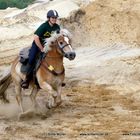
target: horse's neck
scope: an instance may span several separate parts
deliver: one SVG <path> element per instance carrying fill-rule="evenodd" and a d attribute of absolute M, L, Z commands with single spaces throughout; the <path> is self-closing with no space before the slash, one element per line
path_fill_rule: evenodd
<path fill-rule="evenodd" d="M 53 53 L 49 52 L 48 53 L 46 56 L 45 60 L 48 65 L 52 65 L 55 69 L 56 70 L 63 70 L 64 66 L 63 65 L 63 56 L 59 55 L 54 55 Z"/>

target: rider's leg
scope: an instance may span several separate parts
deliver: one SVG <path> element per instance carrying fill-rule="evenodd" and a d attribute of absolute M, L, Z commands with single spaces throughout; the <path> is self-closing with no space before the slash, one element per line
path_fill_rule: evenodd
<path fill-rule="evenodd" d="M 31 65 L 33 65 L 35 61 L 37 53 L 41 51 L 40 50 L 39 48 L 35 43 L 34 41 L 32 44 L 32 46 L 29 52 L 29 59 L 28 63 Z"/>
<path fill-rule="evenodd" d="M 27 67 L 27 72 L 25 78 L 26 79 L 22 81 L 21 86 L 24 88 L 28 88 L 31 74 L 33 70 L 33 68 L 35 61 L 37 53 L 40 51 L 38 47 L 35 43 L 34 41 L 32 44 L 32 46 L 29 52 L 29 59 L 26 69 Z"/>

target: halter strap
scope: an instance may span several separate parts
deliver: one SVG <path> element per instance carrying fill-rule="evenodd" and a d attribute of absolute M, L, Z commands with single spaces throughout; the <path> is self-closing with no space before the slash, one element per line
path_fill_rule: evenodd
<path fill-rule="evenodd" d="M 61 45 L 58 40 L 56 40 L 60 49 L 63 54 L 66 53 L 62 50 L 67 46 L 72 44 L 67 43 L 69 44 Z"/>
<path fill-rule="evenodd" d="M 70 44 L 66 44 L 64 45 L 60 45 L 61 47 L 60 48 L 62 49 L 69 45 L 72 45 Z"/>

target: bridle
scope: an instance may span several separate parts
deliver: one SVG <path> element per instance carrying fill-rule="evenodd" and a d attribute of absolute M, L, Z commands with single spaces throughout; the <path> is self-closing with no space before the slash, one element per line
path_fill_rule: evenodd
<path fill-rule="evenodd" d="M 70 45 L 71 47 L 71 44 L 70 43 L 64 44 L 64 45 L 59 42 L 57 38 L 56 40 L 58 44 L 58 46 L 64 56 L 65 56 L 64 48 Z M 68 36 L 64 35 L 63 36 L 63 37 L 67 37 L 68 39 Z"/>

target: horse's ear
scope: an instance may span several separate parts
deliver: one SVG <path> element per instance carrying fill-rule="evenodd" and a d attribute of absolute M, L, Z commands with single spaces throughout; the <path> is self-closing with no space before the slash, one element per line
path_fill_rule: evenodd
<path fill-rule="evenodd" d="M 60 34 L 60 29 L 59 29 L 55 32 L 58 34 Z"/>

